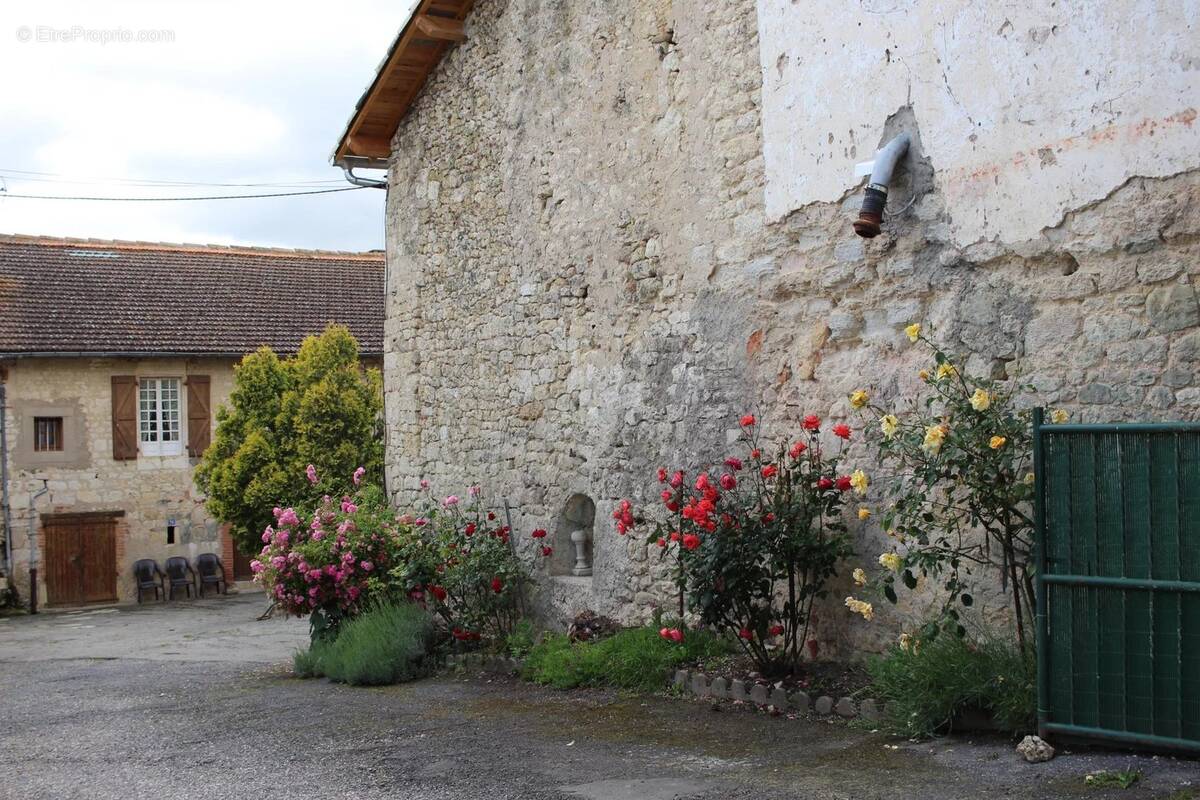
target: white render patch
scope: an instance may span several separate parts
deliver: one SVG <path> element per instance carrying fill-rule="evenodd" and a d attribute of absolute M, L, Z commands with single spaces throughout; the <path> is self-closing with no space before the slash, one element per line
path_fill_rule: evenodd
<path fill-rule="evenodd" d="M 872 158 L 888 116 L 910 105 L 950 215 L 951 236 L 959 246 L 981 241 L 1016 243 L 1033 239 L 1072 210 L 1105 197 L 1132 176 L 1165 177 L 1200 166 L 1200 24 L 1198 0 L 1101 0 L 1081 6 L 1065 3 L 979 3 L 966 0 L 809 0 L 757 0 L 763 87 L 763 141 L 766 175 L 766 214 L 772 222 L 809 203 L 836 201 L 854 187 L 854 163 Z"/>

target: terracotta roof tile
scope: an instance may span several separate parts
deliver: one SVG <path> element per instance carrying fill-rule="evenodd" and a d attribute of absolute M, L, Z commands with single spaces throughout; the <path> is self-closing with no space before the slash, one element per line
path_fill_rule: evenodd
<path fill-rule="evenodd" d="M 322 331 L 331 321 L 346 325 L 357 338 L 364 355 L 381 355 L 384 308 L 384 258 L 382 252 L 355 253 L 207 245 L 172 244 L 0 235 L 0 355 L 46 353 L 242 354 L 265 344 L 282 353 L 294 352 L 305 336 Z"/>

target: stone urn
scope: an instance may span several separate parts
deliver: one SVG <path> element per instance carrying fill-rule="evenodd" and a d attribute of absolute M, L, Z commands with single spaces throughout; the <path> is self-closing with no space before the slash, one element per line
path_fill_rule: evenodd
<path fill-rule="evenodd" d="M 574 576 L 585 577 L 592 575 L 592 566 L 588 556 L 588 548 L 589 532 L 583 529 L 576 529 L 569 535 L 575 550 L 575 564 L 571 571 Z"/>

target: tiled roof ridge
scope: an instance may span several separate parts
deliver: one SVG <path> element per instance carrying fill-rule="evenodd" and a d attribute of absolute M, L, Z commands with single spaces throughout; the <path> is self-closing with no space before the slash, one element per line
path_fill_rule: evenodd
<path fill-rule="evenodd" d="M 91 248 L 113 250 L 152 251 L 158 252 L 251 255 L 284 258 L 377 261 L 382 262 L 385 257 L 383 250 L 361 251 L 347 251 L 287 248 L 238 245 L 154 242 L 130 240 L 115 240 L 22 234 L 0 234 L 0 244 L 24 244 L 55 247 Z"/>

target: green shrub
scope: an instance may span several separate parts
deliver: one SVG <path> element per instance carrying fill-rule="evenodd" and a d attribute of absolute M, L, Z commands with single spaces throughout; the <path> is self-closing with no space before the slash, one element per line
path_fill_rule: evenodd
<path fill-rule="evenodd" d="M 512 631 L 506 638 L 506 648 L 510 656 L 517 658 L 524 658 L 533 648 L 536 642 L 533 624 L 527 619 L 522 619 L 515 624 Z"/>
<path fill-rule="evenodd" d="M 294 659 L 295 673 L 301 677 L 325 676 L 334 681 L 357 685 L 386 685 L 415 679 L 423 676 L 428 668 L 426 656 L 432 633 L 432 622 L 428 613 L 417 605 L 406 603 L 381 603 L 343 624 L 335 640 L 316 640 L 309 650 L 297 653 Z"/>
<path fill-rule="evenodd" d="M 732 652 L 729 642 L 716 634 L 705 630 L 688 630 L 682 644 L 663 639 L 655 628 L 641 627 L 622 630 L 610 637 L 598 641 L 573 643 L 561 635 L 547 636 L 530 651 L 525 661 L 524 677 L 535 682 L 561 688 L 605 686 L 640 691 L 655 691 L 663 689 L 668 671 L 683 664 Z"/>
<path fill-rule="evenodd" d="M 1036 712 L 1036 662 L 1032 649 L 1022 650 L 1005 640 L 985 636 L 976 641 L 944 632 L 918 644 L 915 640 L 894 648 L 868 664 L 876 697 L 884 703 L 886 713 L 885 726 L 895 733 L 907 736 L 927 736 L 950 725 L 956 714 L 969 709 L 990 712 L 999 727 L 1014 733 L 1027 730 L 1034 725 Z"/>

